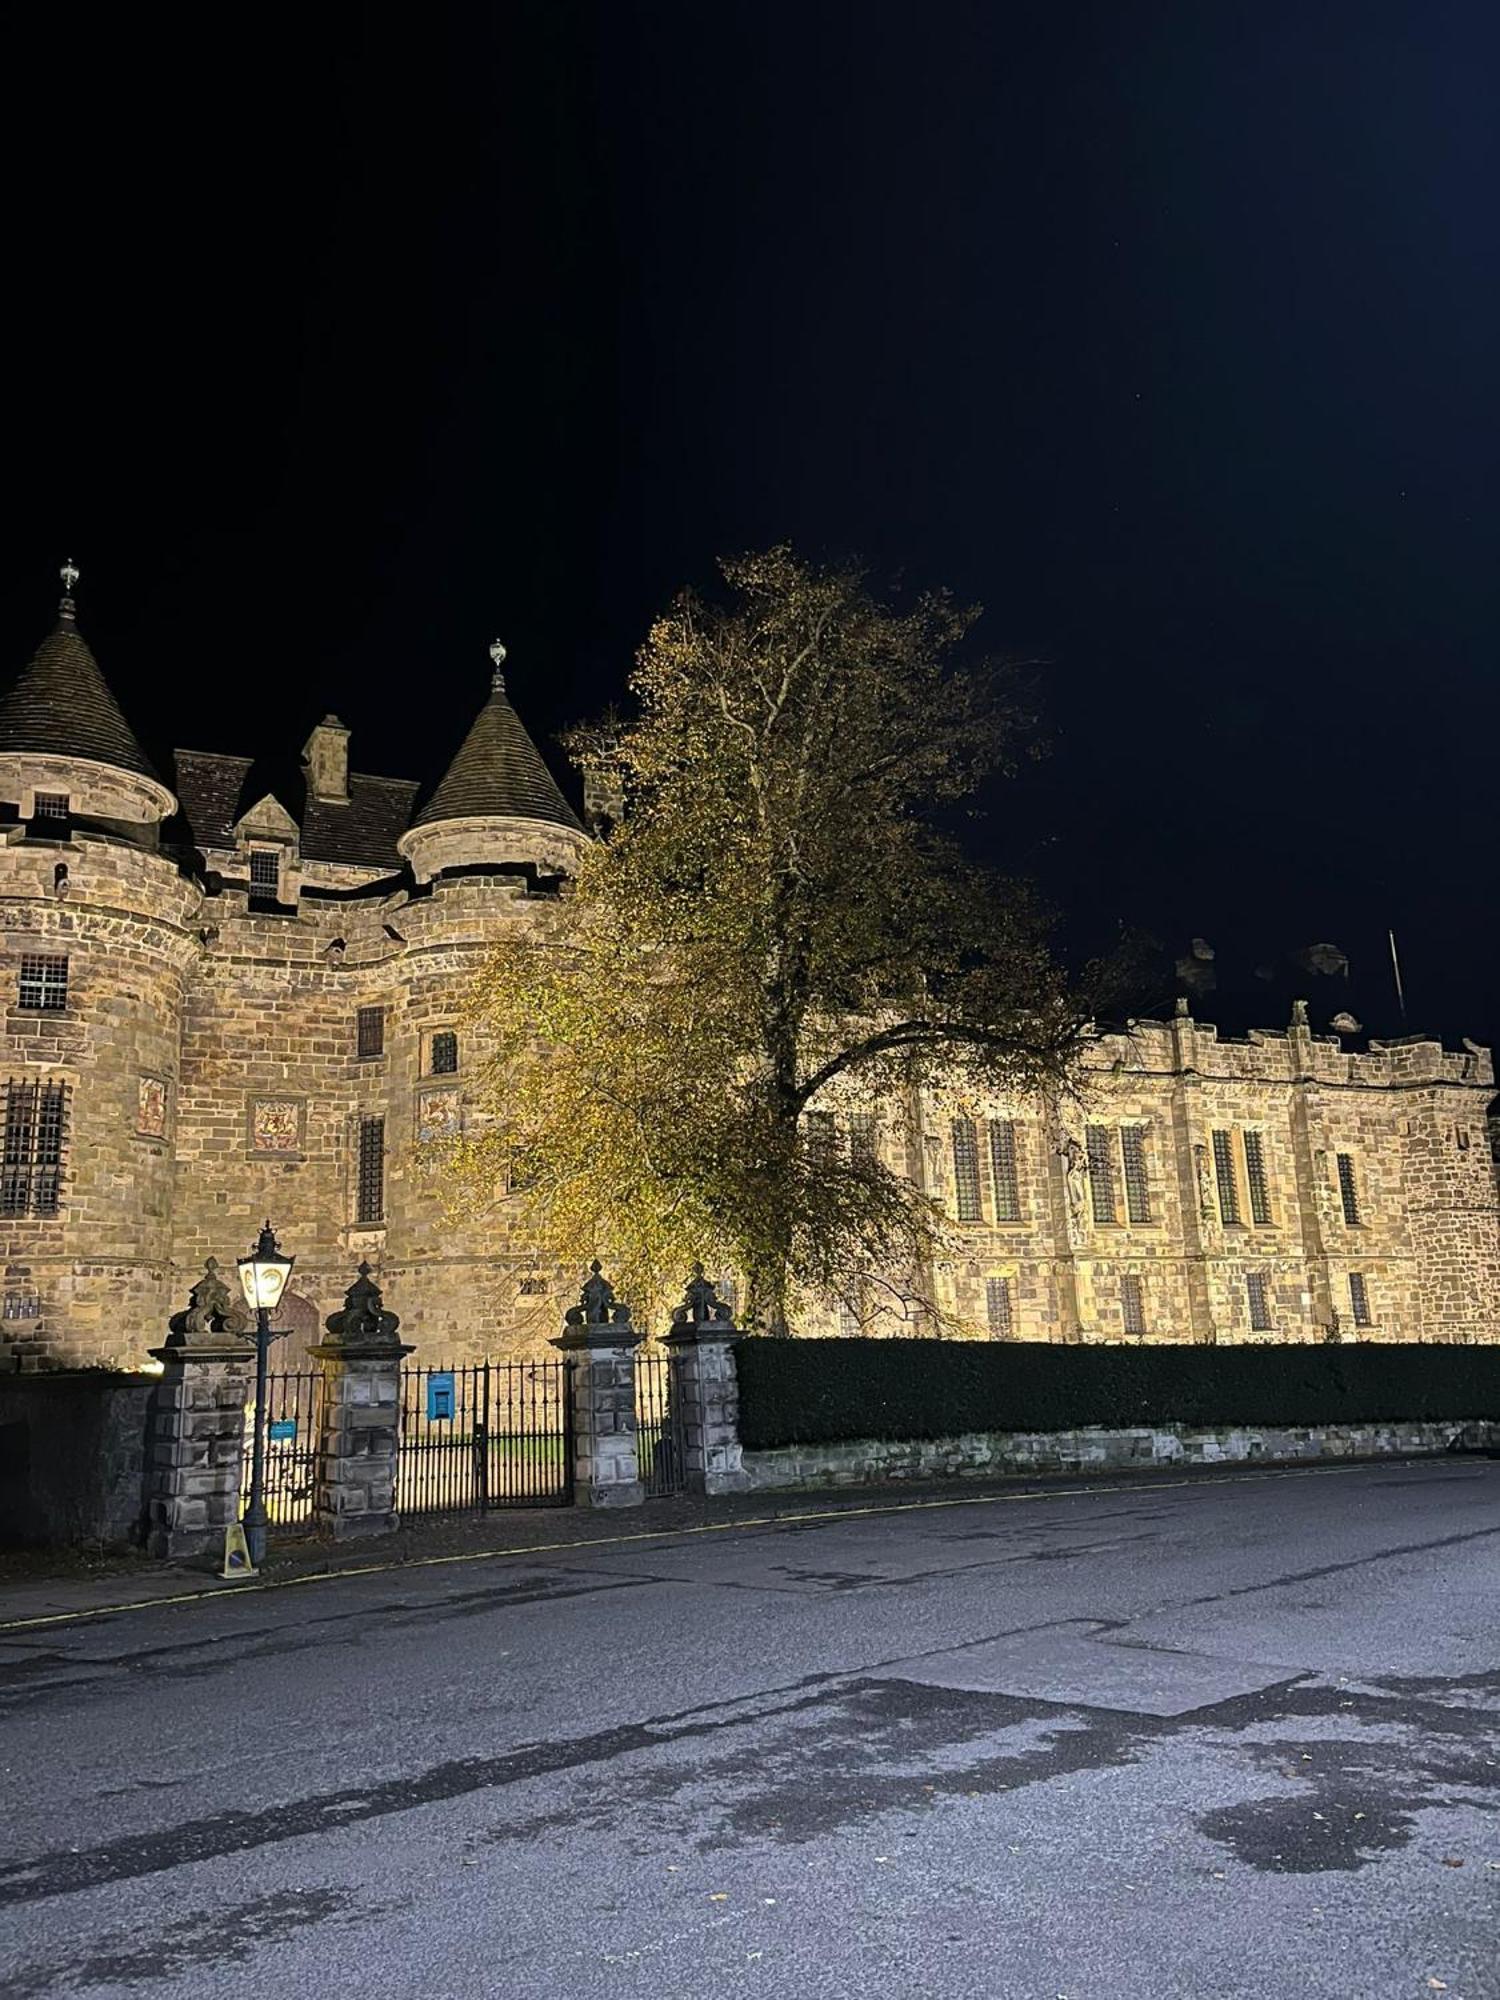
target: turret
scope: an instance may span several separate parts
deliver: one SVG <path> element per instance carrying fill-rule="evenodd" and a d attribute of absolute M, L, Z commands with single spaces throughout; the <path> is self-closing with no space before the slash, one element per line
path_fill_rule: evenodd
<path fill-rule="evenodd" d="M 0 707 L 0 858 L 0 983 L 0 1111 L 8 1173 L 0 1221 L 0 1258 L 7 1266 L 5 1347 L 21 1363 L 126 1360 L 141 1353 L 165 1308 L 175 1170 L 173 1154 L 185 990 L 201 954 L 197 922 L 201 891 L 158 846 L 160 824 L 177 806 L 136 740 L 77 625 L 72 592 L 78 572 L 68 563 L 58 621 Z"/>
<path fill-rule="evenodd" d="M 490 693 L 441 782 L 397 843 L 420 882 L 448 870 L 484 865 L 530 865 L 551 872 L 567 872 L 588 842 L 586 834 L 507 697 L 503 672 L 506 650 L 497 640 L 491 649 L 493 670 Z"/>
<path fill-rule="evenodd" d="M 73 821 L 98 821 L 121 831 L 155 829 L 176 810 L 176 802 L 136 739 L 78 627 L 72 590 L 80 574 L 69 560 L 61 570 L 64 587 L 56 625 L 0 705 L 0 805 L 9 806 L 18 820 L 48 831 Z"/>

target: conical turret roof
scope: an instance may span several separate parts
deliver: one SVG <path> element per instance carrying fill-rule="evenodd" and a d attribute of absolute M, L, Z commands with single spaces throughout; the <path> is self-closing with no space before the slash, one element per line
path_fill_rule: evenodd
<path fill-rule="evenodd" d="M 496 644 L 497 660 L 490 694 L 441 782 L 411 823 L 414 828 L 448 820 L 476 817 L 509 817 L 549 822 L 582 834 L 584 830 L 507 697 L 500 667 L 505 651 Z"/>
<path fill-rule="evenodd" d="M 57 627 L 42 643 L 15 685 L 0 701 L 0 754 L 16 752 L 85 759 L 161 782 L 121 711 L 90 649 L 77 628 L 72 595 L 62 597 Z M 70 585 L 77 575 L 68 565 L 64 579 Z"/>

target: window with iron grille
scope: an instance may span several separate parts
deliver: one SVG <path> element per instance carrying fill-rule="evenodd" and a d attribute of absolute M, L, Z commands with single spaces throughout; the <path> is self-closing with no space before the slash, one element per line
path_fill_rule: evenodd
<path fill-rule="evenodd" d="M 1086 1145 L 1093 1218 L 1096 1223 L 1114 1223 L 1118 1220 L 1113 1161 L 1111 1155 L 1111 1134 L 1109 1128 L 1091 1124 L 1086 1130 Z"/>
<path fill-rule="evenodd" d="M 1344 1220 L 1347 1226 L 1359 1226 L 1361 1219 L 1353 1158 L 1350 1154 L 1340 1152 L 1336 1157 L 1338 1182 Z"/>
<path fill-rule="evenodd" d="M 862 1332 L 862 1324 L 857 1302 L 841 1295 L 838 1301 L 838 1316 L 839 1332 L 842 1337 L 859 1337 Z"/>
<path fill-rule="evenodd" d="M 1365 1278 L 1362 1273 L 1353 1272 L 1349 1274 L 1349 1287 L 1353 1320 L 1356 1326 L 1367 1327 L 1373 1324 Z"/>
<path fill-rule="evenodd" d="M 66 1085 L 57 1081 L 31 1081 L 12 1079 L 6 1084 L 4 1137 L 0 1152 L 0 1213 L 13 1216 L 49 1216 L 58 1212 L 66 1125 Z"/>
<path fill-rule="evenodd" d="M 1227 1225 L 1240 1224 L 1241 1216 L 1232 1147 L 1232 1134 L 1227 1130 L 1213 1130 L 1212 1145 L 1221 1221 Z"/>
<path fill-rule="evenodd" d="M 855 1112 L 848 1116 L 848 1127 L 851 1158 L 857 1161 L 872 1161 L 876 1156 L 875 1134 L 876 1126 L 875 1114 L 866 1112 Z"/>
<path fill-rule="evenodd" d="M 1267 1280 L 1263 1273 L 1253 1272 L 1247 1274 L 1245 1279 L 1249 1311 L 1249 1322 L 1252 1331 L 1272 1331 L 1272 1321 Z"/>
<path fill-rule="evenodd" d="M 1248 1130 L 1243 1133 L 1246 1174 L 1251 1216 L 1255 1225 L 1269 1225 L 1272 1221 L 1262 1135 L 1259 1131 Z"/>
<path fill-rule="evenodd" d="M 456 1074 L 459 1067 L 459 1052 L 458 1037 L 456 1031 L 437 1031 L 431 1037 L 429 1060 L 430 1073 L 434 1075 Z"/>
<path fill-rule="evenodd" d="M 375 1224 L 383 1220 L 385 1120 L 383 1116 L 368 1116 L 360 1119 L 358 1141 L 357 1218 L 359 1224 Z"/>
<path fill-rule="evenodd" d="M 521 1295 L 526 1296 L 544 1295 L 547 1290 L 547 1284 L 545 1278 L 533 1275 L 523 1277 L 520 1282 L 519 1290 Z"/>
<path fill-rule="evenodd" d="M 1020 1201 L 1014 1123 L 1008 1120 L 991 1120 L 989 1124 L 989 1144 L 995 1208 L 996 1222 L 1016 1222 L 1022 1219 Z"/>
<path fill-rule="evenodd" d="M 253 894 L 274 897 L 279 894 L 280 878 L 280 856 L 273 850 L 252 850 L 250 854 L 250 888 Z"/>
<path fill-rule="evenodd" d="M 1131 1335 L 1144 1335 L 1147 1330 L 1144 1309 L 1142 1280 L 1137 1274 L 1126 1274 L 1121 1277 L 1121 1295 L 1123 1326 L 1125 1333 Z"/>
<path fill-rule="evenodd" d="M 1145 1128 L 1137 1125 L 1127 1125 L 1121 1129 L 1121 1145 L 1127 1219 L 1132 1223 L 1149 1223 L 1151 1218 L 1145 1147 Z"/>
<path fill-rule="evenodd" d="M 952 1119 L 951 1135 L 954 1181 L 955 1215 L 960 1222 L 977 1222 L 982 1220 L 978 1142 L 975 1122 L 972 1118 L 961 1117 Z"/>
<path fill-rule="evenodd" d="M 993 1338 L 1009 1338 L 1013 1335 L 1014 1321 L 1011 1282 L 1007 1277 L 991 1278 L 986 1281 L 986 1305 L 989 1332 Z"/>
<path fill-rule="evenodd" d="M 65 821 L 70 816 L 70 796 L 65 794 L 38 792 L 34 795 L 33 816 L 35 820 Z"/>
<path fill-rule="evenodd" d="M 68 958 L 64 956 L 25 954 L 21 957 L 17 1004 L 26 1011 L 63 1011 L 67 1008 Z"/>
<path fill-rule="evenodd" d="M 369 1059 L 381 1057 L 384 1051 L 384 1040 L 385 1008 L 378 1006 L 367 1006 L 358 1008 L 356 1018 L 357 1054 L 358 1059 Z"/>

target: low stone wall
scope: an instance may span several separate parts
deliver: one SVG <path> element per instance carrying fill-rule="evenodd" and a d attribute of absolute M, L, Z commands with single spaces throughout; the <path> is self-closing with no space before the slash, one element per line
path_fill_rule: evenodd
<path fill-rule="evenodd" d="M 1475 1421 L 1198 1430 L 1171 1427 L 1038 1433 L 975 1433 L 928 1441 L 866 1440 L 743 1452 L 743 1466 L 753 1488 L 824 1487 L 890 1481 L 959 1478 L 1002 1473 L 1070 1472 L 1152 1466 L 1297 1461 L 1445 1453 L 1456 1441 L 1468 1448 L 1500 1449 L 1500 1423 Z"/>
<path fill-rule="evenodd" d="M 134 1545 L 142 1539 L 145 1515 L 145 1458 L 149 1417 L 159 1385 L 159 1377 L 86 1371 L 0 1376 L 0 1546 Z"/>

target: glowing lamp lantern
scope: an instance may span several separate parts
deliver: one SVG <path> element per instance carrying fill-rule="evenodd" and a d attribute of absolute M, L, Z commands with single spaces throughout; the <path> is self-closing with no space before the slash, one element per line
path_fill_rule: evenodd
<path fill-rule="evenodd" d="M 260 1234 L 256 1249 L 247 1257 L 239 1259 L 237 1267 L 247 1304 L 258 1312 L 273 1313 L 279 1304 L 295 1261 L 279 1251 L 271 1226 L 268 1220 Z"/>
<path fill-rule="evenodd" d="M 280 1252 L 268 1219 L 250 1256 L 236 1260 L 245 1298 L 255 1313 L 256 1380 L 250 1496 L 243 1523 L 251 1570 L 259 1570 L 266 1552 L 268 1517 L 265 1502 L 265 1457 L 267 1406 L 267 1361 L 272 1335 L 270 1316 L 281 1300 L 295 1260 Z"/>

